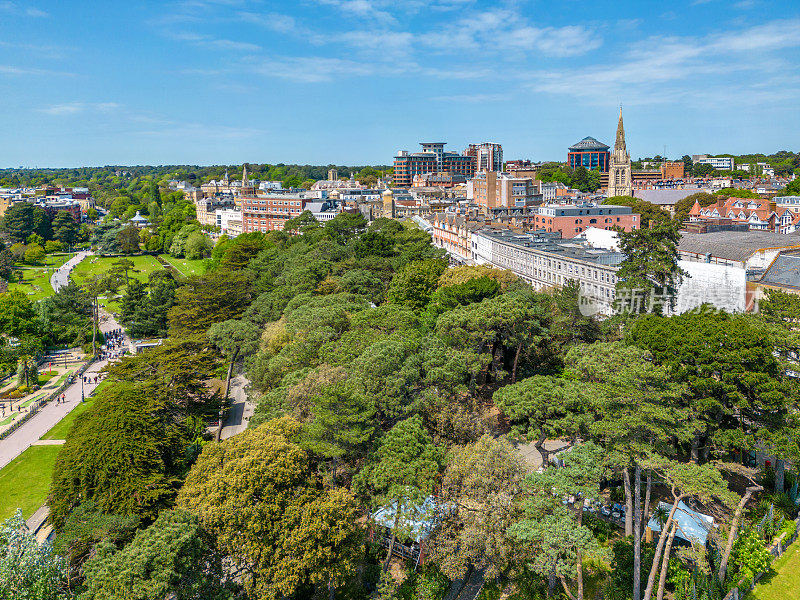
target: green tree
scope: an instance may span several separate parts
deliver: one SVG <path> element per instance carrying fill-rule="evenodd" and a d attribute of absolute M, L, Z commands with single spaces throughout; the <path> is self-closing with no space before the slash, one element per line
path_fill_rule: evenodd
<path fill-rule="evenodd" d="M 40 546 L 34 533 L 29 530 L 20 509 L 16 514 L 4 522 L 0 528 L 0 597 L 9 599 L 32 600 L 67 600 L 72 597 L 67 586 L 67 572 L 64 560 L 60 557 L 55 555 L 49 542 Z"/>
<path fill-rule="evenodd" d="M 73 245 L 77 240 L 79 225 L 68 211 L 58 211 L 52 222 L 53 234 L 54 238 L 67 246 Z"/>
<path fill-rule="evenodd" d="M 509 534 L 527 546 L 530 566 L 543 577 L 553 573 L 558 577 L 567 596 L 572 600 L 583 600 L 584 594 L 583 573 L 583 558 L 603 556 L 603 551 L 590 529 L 583 525 L 583 499 L 573 508 L 562 505 L 562 498 L 573 495 L 582 498 L 595 498 L 599 494 L 601 481 L 605 475 L 604 450 L 589 441 L 573 448 L 563 456 L 564 467 L 550 467 L 543 472 L 530 474 L 526 479 L 525 486 L 529 499 L 525 504 L 525 518 L 509 527 Z M 567 578 L 576 580 L 577 588 L 574 594 Z"/>
<path fill-rule="evenodd" d="M 385 506 L 391 506 L 394 511 L 394 520 L 391 539 L 383 570 L 387 570 L 398 535 L 402 536 L 406 534 L 417 509 L 432 492 L 441 461 L 441 453 L 423 426 L 421 417 L 416 415 L 396 424 L 382 439 L 377 451 L 376 462 L 368 466 L 361 475 L 361 483 L 374 493 L 377 502 Z"/>
<path fill-rule="evenodd" d="M 139 230 L 134 225 L 130 224 L 120 230 L 116 235 L 116 239 L 118 251 L 124 254 L 137 254 L 140 250 L 140 243 Z"/>
<path fill-rule="evenodd" d="M 312 419 L 304 428 L 301 445 L 317 456 L 332 461 L 331 477 L 335 484 L 337 479 L 337 465 L 342 458 L 349 464 L 362 455 L 375 430 L 375 413 L 374 402 L 355 378 L 350 378 L 330 384 L 320 389 L 318 393 L 310 398 Z"/>
<path fill-rule="evenodd" d="M 45 259 L 46 255 L 45 251 L 43 247 L 37 244 L 29 244 L 25 252 L 25 262 L 29 264 L 40 264 Z"/>
<path fill-rule="evenodd" d="M 26 202 L 13 203 L 5 212 L 2 221 L 1 229 L 13 240 L 19 242 L 25 242 L 34 231 L 35 226 L 34 221 L 34 216 L 35 208 L 33 204 Z"/>
<path fill-rule="evenodd" d="M 100 542 L 106 542 L 119 546 L 126 544 L 131 541 L 139 524 L 138 518 L 102 513 L 94 502 L 86 501 L 75 507 L 70 513 L 54 541 L 53 546 L 54 552 L 67 560 L 70 571 L 70 582 L 72 587 L 81 580 L 83 563 L 94 553 L 95 545 Z"/>
<path fill-rule="evenodd" d="M 223 322 L 216 323 L 209 328 L 208 337 L 218 348 L 222 350 L 230 357 L 225 386 L 225 400 L 228 399 L 230 383 L 235 362 L 240 355 L 245 356 L 252 354 L 258 348 L 259 332 L 253 324 L 244 320 L 231 319 Z"/>
<path fill-rule="evenodd" d="M 186 259 L 197 260 L 209 256 L 212 249 L 211 241 L 205 234 L 198 232 L 190 234 L 186 241 L 185 252 Z"/>
<path fill-rule="evenodd" d="M 133 279 L 128 285 L 120 303 L 120 321 L 128 330 L 132 337 L 142 337 L 148 334 L 147 325 L 146 326 L 148 312 L 150 307 L 149 298 L 145 285 L 136 279 Z"/>
<path fill-rule="evenodd" d="M 486 570 L 487 577 L 492 578 L 505 573 L 516 561 L 515 549 L 506 533 L 518 516 L 519 506 L 515 499 L 521 494 L 525 468 L 520 455 L 508 441 L 484 435 L 475 443 L 451 449 L 437 499 L 442 505 L 451 507 L 434 533 L 431 556 L 444 574 L 453 579 L 465 576 L 470 566 Z"/>
<path fill-rule="evenodd" d="M 35 334 L 38 330 L 38 325 L 35 312 L 32 304 L 25 294 L 17 290 L 13 290 L 0 294 L 0 332 L 16 337 L 23 337 Z"/>
<path fill-rule="evenodd" d="M 220 600 L 232 598 L 235 587 L 228 582 L 222 566 L 222 557 L 216 550 L 213 539 L 200 525 L 196 517 L 184 511 L 162 511 L 152 525 L 139 531 L 131 542 L 120 550 L 107 540 L 96 545 L 94 556 L 84 564 L 85 588 L 80 600 L 162 600 L 168 596 L 179 600 Z"/>
<path fill-rule="evenodd" d="M 300 424 L 288 418 L 270 421 L 217 444 L 207 444 L 190 472 L 178 498 L 178 505 L 197 515 L 202 525 L 214 536 L 221 551 L 236 565 L 248 596 L 253 599 L 288 597 L 308 582 L 335 588 L 355 572 L 355 557 L 361 544 L 354 500 L 347 490 L 324 491 L 312 475 L 307 455 L 293 440 L 299 434 Z"/>
<path fill-rule="evenodd" d="M 174 499 L 178 483 L 177 475 L 184 469 L 184 452 L 189 443 L 188 434 L 180 425 L 169 419 L 161 398 L 150 396 L 143 387 L 129 383 L 118 383 L 104 388 L 96 394 L 93 407 L 76 421 L 59 453 L 53 475 L 49 504 L 53 523 L 59 528 L 63 525 L 72 506 L 82 501 L 93 500 L 103 512 L 152 518 Z"/>
<path fill-rule="evenodd" d="M 170 337 L 178 337 L 188 334 L 205 333 L 212 324 L 239 317 L 253 299 L 251 283 L 253 279 L 252 273 L 245 270 L 232 272 L 216 271 L 201 277 L 190 278 L 186 283 L 176 290 L 176 303 L 168 312 L 169 328 Z"/>
<path fill-rule="evenodd" d="M 656 205 L 641 199 L 629 196 L 616 196 L 604 200 L 602 204 L 629 206 L 634 214 L 640 214 L 640 219 L 641 227 L 646 228 L 650 227 L 651 223 L 669 223 L 672 219 L 670 214 Z"/>
<path fill-rule="evenodd" d="M 790 182 L 789 182 L 784 190 L 784 195 L 800 195 L 800 178 L 798 178 Z"/>
<path fill-rule="evenodd" d="M 424 308 L 437 288 L 439 278 L 447 267 L 446 261 L 435 259 L 411 262 L 401 269 L 393 278 L 387 294 L 387 300 L 391 303 L 404 305 L 417 310 Z"/>
<path fill-rule="evenodd" d="M 678 265 L 678 254 L 677 247 L 680 236 L 675 225 L 668 223 L 659 223 L 653 227 L 626 232 L 618 231 L 620 249 L 625 257 L 619 267 L 617 275 L 617 301 L 620 308 L 625 311 L 637 312 L 654 311 L 661 312 L 663 306 L 673 307 L 681 277 L 685 274 Z"/>

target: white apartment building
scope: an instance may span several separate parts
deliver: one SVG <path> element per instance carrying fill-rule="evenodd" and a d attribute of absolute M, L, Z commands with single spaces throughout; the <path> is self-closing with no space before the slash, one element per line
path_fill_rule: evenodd
<path fill-rule="evenodd" d="M 733 171 L 735 168 L 734 157 L 710 157 L 707 155 L 693 155 L 692 160 L 694 164 L 708 164 L 717 170 L 724 170 Z"/>
<path fill-rule="evenodd" d="M 216 226 L 220 227 L 222 234 L 226 234 L 230 237 L 234 237 L 242 232 L 242 211 L 232 208 L 220 208 L 214 212 L 216 221 L 215 222 Z"/>
<path fill-rule="evenodd" d="M 509 230 L 492 230 L 484 228 L 472 233 L 471 240 L 473 260 L 475 264 L 485 264 L 504 269 L 510 270 L 537 289 L 558 287 L 573 281 L 578 281 L 584 298 L 591 299 L 600 314 L 611 314 L 617 280 L 616 272 L 623 256 L 620 252 L 592 247 L 586 242 L 575 240 L 562 240 L 558 234 L 542 232 L 519 234 Z"/>

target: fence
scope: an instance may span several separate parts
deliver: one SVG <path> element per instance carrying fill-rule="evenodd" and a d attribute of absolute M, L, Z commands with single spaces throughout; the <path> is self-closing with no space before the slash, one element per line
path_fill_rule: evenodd
<path fill-rule="evenodd" d="M 62 385 L 52 392 L 49 397 L 44 397 L 38 400 L 30 406 L 27 413 L 22 417 L 16 421 L 4 431 L 0 435 L 0 440 L 5 439 L 25 423 L 37 413 L 41 407 L 65 391 L 71 384 L 68 376 Z M 91 358 L 80 367 L 78 369 L 73 376 L 77 377 L 82 376 L 93 362 L 95 358 Z"/>
<path fill-rule="evenodd" d="M 775 558 L 780 557 L 793 542 L 795 542 L 800 534 L 800 518 L 797 518 L 794 534 L 787 538 L 785 533 L 781 535 L 769 549 L 770 554 Z M 752 590 L 765 573 L 759 573 L 755 575 L 751 584 L 743 588 L 739 586 L 745 585 L 746 580 L 740 581 L 737 587 L 733 588 L 725 597 L 724 600 L 741 600 Z"/>

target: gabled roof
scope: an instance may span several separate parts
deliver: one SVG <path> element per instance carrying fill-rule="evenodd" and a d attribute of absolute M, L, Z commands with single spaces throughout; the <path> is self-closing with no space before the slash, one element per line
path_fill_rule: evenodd
<path fill-rule="evenodd" d="M 578 152 L 585 151 L 608 151 L 610 147 L 600 142 L 591 136 L 587 136 L 577 143 L 569 147 L 570 151 Z"/>

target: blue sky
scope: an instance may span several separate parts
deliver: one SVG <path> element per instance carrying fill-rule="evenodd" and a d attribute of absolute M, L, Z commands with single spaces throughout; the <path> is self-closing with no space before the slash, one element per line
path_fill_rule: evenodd
<path fill-rule="evenodd" d="M 468 142 L 494 141 L 503 143 L 506 159 L 565 160 L 566 147 L 587 135 L 613 143 L 618 107 L 623 103 L 629 149 L 634 157 L 658 154 L 735 153 L 800 149 L 800 8 L 798 0 L 704 0 L 663 2 L 652 0 L 479 1 L 475 0 L 297 0 L 291 3 L 250 0 L 189 0 L 181 2 L 36 2 L 0 0 L 1 166 L 65 166 L 119 164 L 212 164 L 231 163 L 389 164 L 397 149 L 416 149 L 420 140 L 443 140 L 460 152 Z"/>

